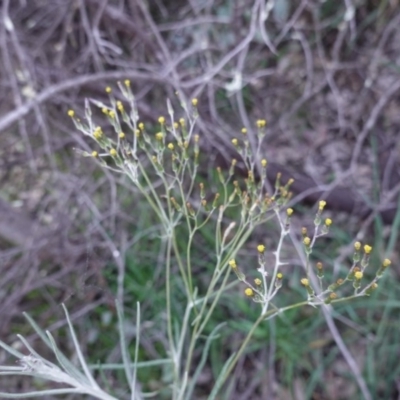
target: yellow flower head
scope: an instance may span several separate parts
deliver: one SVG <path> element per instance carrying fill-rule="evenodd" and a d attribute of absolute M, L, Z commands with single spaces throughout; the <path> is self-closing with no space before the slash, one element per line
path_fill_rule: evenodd
<path fill-rule="evenodd" d="M 231 268 L 235 269 L 237 266 L 235 259 L 230 259 L 232 260 L 229 260 L 228 264 Z"/>
<path fill-rule="evenodd" d="M 161 115 L 158 119 L 158 121 L 162 126 L 165 122 L 165 118 L 162 116 Z"/>
<path fill-rule="evenodd" d="M 261 162 L 262 167 L 264 167 L 264 169 L 267 165 L 267 160 L 266 159 L 262 159 Z"/>
<path fill-rule="evenodd" d="M 278 272 L 276 276 L 278 280 L 279 278 L 280 280 L 283 279 L 283 274 L 280 272 Z"/>
<path fill-rule="evenodd" d="M 93 132 L 93 137 L 98 140 L 102 137 L 103 134 L 102 129 L 102 128 L 98 126 L 98 127 L 95 128 Z"/>
<path fill-rule="evenodd" d="M 328 228 L 332 223 L 332 220 L 330 218 L 326 218 L 325 220 L 325 224 Z"/>
<path fill-rule="evenodd" d="M 301 284 L 304 286 L 309 286 L 309 280 L 306 278 L 302 278 L 301 280 Z"/>
<path fill-rule="evenodd" d="M 255 296 L 254 295 L 254 293 L 253 289 L 249 288 L 246 288 L 244 292 L 246 296 L 251 297 Z"/>
<path fill-rule="evenodd" d="M 357 271 L 356 273 L 355 271 L 354 277 L 358 280 L 362 279 L 363 275 L 363 272 L 359 271 Z"/>
<path fill-rule="evenodd" d="M 195 143 L 198 143 L 199 141 L 199 136 L 200 135 L 196 134 L 195 133 L 194 138 Z"/>
<path fill-rule="evenodd" d="M 143 124 L 142 122 L 138 124 L 138 126 L 140 130 L 144 130 L 144 122 Z"/>
<path fill-rule="evenodd" d="M 244 126 L 241 130 L 241 133 L 245 135 L 246 133 L 247 135 L 247 130 Z"/>
<path fill-rule="evenodd" d="M 257 249 L 259 253 L 263 253 L 265 250 L 265 246 L 261 244 L 257 246 Z"/>
<path fill-rule="evenodd" d="M 74 110 L 70 109 L 67 113 L 69 117 L 74 117 L 75 113 Z"/>
<path fill-rule="evenodd" d="M 130 87 L 130 83 L 131 83 L 129 79 L 126 79 L 124 82 L 124 83 L 126 87 Z"/>
<path fill-rule="evenodd" d="M 117 101 L 116 105 L 117 105 L 118 110 L 122 112 L 124 109 L 124 107 L 121 101 Z"/>
<path fill-rule="evenodd" d="M 112 110 L 111 109 L 108 113 L 109 117 L 112 119 L 116 118 L 115 117 L 115 112 Z"/>
<path fill-rule="evenodd" d="M 307 246 L 309 246 L 311 242 L 311 240 L 307 235 L 303 240 L 303 244 Z"/>
<path fill-rule="evenodd" d="M 319 207 L 318 205 L 319 211 L 322 211 L 326 205 L 326 201 L 324 200 L 320 200 L 319 203 Z"/>
<path fill-rule="evenodd" d="M 119 134 L 119 138 L 122 139 L 126 138 L 125 137 L 125 133 L 124 132 L 120 132 Z"/>
<path fill-rule="evenodd" d="M 173 151 L 174 149 L 174 144 L 173 143 L 169 143 L 167 146 L 169 150 Z"/>
<path fill-rule="evenodd" d="M 95 158 L 98 157 L 98 152 L 96 151 L 92 151 L 91 156 Z"/>
<path fill-rule="evenodd" d="M 109 152 L 112 157 L 113 155 L 113 157 L 117 155 L 117 151 L 113 148 L 111 148 Z"/>
<path fill-rule="evenodd" d="M 235 137 L 234 139 L 231 140 L 233 141 L 231 141 L 234 146 L 237 146 L 238 145 L 238 141 Z"/>
<path fill-rule="evenodd" d="M 262 119 L 260 119 L 256 121 L 256 124 L 258 128 L 262 128 L 266 126 L 266 120 Z"/>
<path fill-rule="evenodd" d="M 356 251 L 359 251 L 361 247 L 361 243 L 358 241 L 354 243 L 354 247 Z"/>
<path fill-rule="evenodd" d="M 262 282 L 261 279 L 257 278 L 253 280 L 255 281 L 253 282 L 257 285 L 255 286 L 261 286 Z"/>
<path fill-rule="evenodd" d="M 383 260 L 383 264 L 382 264 L 385 268 L 391 265 L 391 260 L 386 258 L 386 259 Z"/>
<path fill-rule="evenodd" d="M 180 118 L 179 121 L 179 123 L 182 127 L 185 126 L 185 119 L 184 118 Z"/>
<path fill-rule="evenodd" d="M 111 87 L 107 86 L 105 89 L 106 93 L 111 93 L 112 91 Z"/>
<path fill-rule="evenodd" d="M 196 107 L 198 103 L 198 99 L 197 98 L 193 98 L 191 101 L 193 106 Z"/>
<path fill-rule="evenodd" d="M 372 247 L 366 244 L 365 246 L 364 244 L 364 250 L 365 254 L 369 255 L 371 253 L 372 249 Z"/>
<path fill-rule="evenodd" d="M 286 213 L 288 217 L 292 216 L 293 212 L 294 212 L 292 208 L 288 208 L 286 211 Z"/>
<path fill-rule="evenodd" d="M 158 141 L 161 141 L 162 140 L 164 135 L 163 134 L 162 132 L 157 132 L 155 136 Z"/>

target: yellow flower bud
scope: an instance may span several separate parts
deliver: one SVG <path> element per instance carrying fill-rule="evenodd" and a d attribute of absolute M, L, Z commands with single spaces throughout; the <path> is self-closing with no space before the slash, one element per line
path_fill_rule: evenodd
<path fill-rule="evenodd" d="M 200 135 L 196 134 L 195 133 L 194 138 L 195 143 L 198 143 L 199 141 L 199 136 Z"/>
<path fill-rule="evenodd" d="M 198 103 L 198 99 L 197 98 L 193 98 L 191 101 L 193 106 L 196 107 Z"/>
<path fill-rule="evenodd" d="M 257 278 L 253 280 L 255 281 L 253 282 L 257 285 L 255 286 L 261 286 L 262 282 L 261 279 Z"/>
<path fill-rule="evenodd" d="M 157 132 L 155 136 L 158 141 L 161 141 L 162 140 L 164 135 L 163 134 L 162 132 Z"/>
<path fill-rule="evenodd" d="M 319 201 L 319 205 L 318 207 L 320 211 L 322 211 L 326 205 L 326 201 L 325 200 L 321 200 Z"/>
<path fill-rule="evenodd" d="M 356 251 L 359 251 L 361 247 L 361 243 L 358 241 L 354 243 L 354 247 Z"/>
<path fill-rule="evenodd" d="M 125 136 L 124 132 L 120 132 L 119 134 L 119 138 L 122 139 L 126 138 L 125 137 Z"/>
<path fill-rule="evenodd" d="M 124 83 L 126 87 L 130 87 L 130 83 L 131 83 L 129 79 L 126 79 L 124 82 Z"/>
<path fill-rule="evenodd" d="M 238 141 L 235 137 L 234 139 L 231 140 L 233 141 L 231 141 L 234 146 L 237 146 L 238 145 Z"/>
<path fill-rule="evenodd" d="M 96 127 L 93 132 L 93 137 L 98 140 L 102 137 L 103 133 L 101 127 Z"/>
<path fill-rule="evenodd" d="M 326 218 L 325 220 L 325 224 L 328 228 L 332 223 L 332 220 L 330 218 Z"/>
<path fill-rule="evenodd" d="M 185 126 L 185 119 L 184 118 L 180 118 L 179 121 L 179 123 L 182 127 Z"/>
<path fill-rule="evenodd" d="M 358 280 L 362 279 L 363 275 L 363 272 L 359 271 L 357 271 L 356 273 L 355 271 L 354 277 Z"/>
<path fill-rule="evenodd" d="M 261 244 L 257 246 L 257 249 L 259 253 L 263 253 L 265 250 L 265 246 Z"/>
<path fill-rule="evenodd" d="M 366 255 L 367 253 L 367 255 L 371 253 L 372 249 L 372 247 L 366 244 L 365 246 L 364 244 L 364 251 Z"/>
<path fill-rule="evenodd" d="M 305 237 L 303 240 L 303 244 L 307 246 L 309 246 L 311 242 L 311 239 L 309 237 Z"/>
<path fill-rule="evenodd" d="M 235 259 L 230 259 L 232 260 L 229 260 L 228 264 L 231 268 L 235 269 L 237 266 Z"/>
<path fill-rule="evenodd" d="M 302 285 L 307 287 L 308 285 L 309 287 L 309 280 L 307 278 L 303 278 L 302 277 L 301 282 Z"/>
<path fill-rule="evenodd" d="M 143 124 L 142 122 L 138 124 L 138 126 L 140 130 L 144 130 L 144 122 Z"/>
<path fill-rule="evenodd" d="M 246 133 L 247 135 L 247 130 L 244 126 L 241 130 L 241 133 L 245 135 Z"/>
<path fill-rule="evenodd" d="M 116 105 L 117 105 L 118 110 L 122 112 L 124 109 L 124 107 L 121 101 L 117 101 Z"/>
<path fill-rule="evenodd" d="M 107 86 L 105 89 L 106 93 L 111 93 L 112 91 L 111 87 Z"/>
<path fill-rule="evenodd" d="M 391 265 L 391 260 L 386 258 L 386 259 L 383 260 L 383 264 L 382 264 L 385 268 Z"/>
<path fill-rule="evenodd" d="M 288 217 L 292 216 L 293 212 L 294 212 L 292 208 L 288 208 L 286 211 L 286 213 Z"/>
<path fill-rule="evenodd" d="M 67 113 L 69 117 L 74 117 L 75 113 L 74 110 L 70 109 Z"/>
<path fill-rule="evenodd" d="M 161 115 L 158 119 L 158 121 L 162 126 L 165 122 L 165 118 L 162 116 Z"/>
<path fill-rule="evenodd" d="M 276 276 L 278 280 L 279 279 L 283 279 L 283 274 L 280 272 L 278 272 Z"/>
<path fill-rule="evenodd" d="M 267 165 L 267 160 L 266 159 L 262 159 L 261 162 L 262 167 L 264 167 L 264 169 Z"/>
<path fill-rule="evenodd" d="M 245 292 L 245 295 L 249 297 L 253 297 L 254 295 L 254 291 L 250 288 L 246 288 L 244 294 Z"/>
<path fill-rule="evenodd" d="M 95 158 L 98 157 L 98 152 L 96 151 L 92 151 L 91 156 Z"/>
<path fill-rule="evenodd" d="M 112 157 L 113 155 L 113 157 L 117 155 L 117 151 L 113 148 L 111 148 L 109 152 Z"/>

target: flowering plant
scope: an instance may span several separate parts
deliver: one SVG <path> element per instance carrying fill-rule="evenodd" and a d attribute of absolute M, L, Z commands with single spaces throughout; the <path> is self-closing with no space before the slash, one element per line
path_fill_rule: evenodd
<path fill-rule="evenodd" d="M 168 117 L 159 117 L 156 133 L 151 130 L 140 119 L 130 82 L 117 83 L 122 97 L 118 101 L 110 87 L 105 88 L 110 100 L 108 104 L 95 100 L 86 101 L 83 122 L 73 110 L 67 111 L 77 129 L 93 141 L 93 151 L 81 151 L 83 156 L 91 157 L 103 167 L 128 177 L 158 218 L 161 229 L 160 235 L 165 244 L 164 256 L 166 295 L 165 307 L 168 339 L 167 360 L 158 360 L 160 365 L 166 362 L 171 366 L 172 374 L 170 385 L 172 399 L 189 399 L 193 396 L 200 374 L 206 363 L 210 344 L 222 332 L 222 323 L 206 335 L 208 324 L 221 299 L 238 283 L 232 279 L 232 271 L 243 287 L 244 295 L 260 305 L 260 313 L 238 349 L 225 362 L 209 396 L 214 399 L 230 375 L 259 325 L 285 311 L 306 305 L 326 307 L 331 304 L 370 294 L 377 288 L 379 279 L 391 262 L 386 258 L 372 281 L 365 283 L 365 271 L 370 262 L 371 246 L 355 242 L 352 267 L 343 278 L 326 284 L 323 264 L 311 258 L 317 239 L 328 233 L 332 224 L 332 218 L 322 218 L 326 202 L 321 199 L 314 219 L 314 230 L 310 235 L 304 227 L 301 232 L 301 257 L 304 261 L 304 276 L 299 283 L 304 287 L 304 298 L 299 302 L 279 307 L 273 301 L 285 283 L 284 240 L 290 236 L 294 209 L 288 206 L 292 181 L 282 182 L 279 173 L 272 189 L 266 179 L 267 160 L 261 157 L 261 145 L 264 139 L 266 120 L 258 120 L 255 124 L 257 145 L 253 147 L 246 128 L 241 129 L 241 139 L 235 138 L 231 141 L 247 170 L 247 178 L 242 182 L 235 179 L 236 158 L 232 160 L 229 170 L 225 173 L 217 167 L 218 190 L 213 192 L 198 177 L 202 159 L 200 137 L 196 130 L 198 100 L 185 101 L 184 97 L 179 98 L 183 113 L 177 120 L 171 102 L 167 103 Z M 49 332 L 44 333 L 28 315 L 28 320 L 43 340 L 53 351 L 60 366 L 51 363 L 39 355 L 22 336 L 18 336 L 30 354 L 26 355 L 0 341 L 0 346 L 20 360 L 20 367 L 0 367 L 0 374 L 28 375 L 62 383 L 68 387 L 21 394 L 0 393 L 1 397 L 25 398 L 29 396 L 68 393 L 82 393 L 101 399 L 116 398 L 101 389 L 92 376 L 91 368 L 85 361 L 67 311 L 64 307 L 69 329 L 80 364 L 79 369 L 63 355 Z M 273 266 L 268 264 L 265 244 L 258 244 L 255 253 L 258 277 L 251 281 L 241 269 L 240 251 L 256 228 L 270 220 L 275 220 L 280 232 L 274 254 Z M 144 396 L 137 381 L 137 371 L 140 366 L 138 350 L 140 345 L 140 305 L 137 305 L 136 340 L 133 362 L 124 335 L 124 301 L 117 301 L 122 362 L 132 399 Z M 215 250 L 213 256 L 213 271 L 208 278 L 206 289 L 201 290 L 194 272 L 196 260 L 192 256 L 197 236 L 207 224 L 213 226 Z M 177 289 L 171 286 L 171 278 L 178 271 L 180 279 L 180 292 L 185 298 L 184 314 L 175 315 L 171 303 Z M 182 253 L 178 241 L 178 232 L 183 226 L 188 233 L 186 251 Z M 101 111 L 107 121 L 106 125 L 96 123 L 92 111 L 93 105 Z M 347 285 L 352 285 L 352 294 L 342 295 L 339 291 Z M 119 290 L 123 293 L 125 277 L 121 275 Z M 227 216 L 229 210 L 236 210 L 236 220 Z M 293 232 L 292 239 L 297 240 Z"/>

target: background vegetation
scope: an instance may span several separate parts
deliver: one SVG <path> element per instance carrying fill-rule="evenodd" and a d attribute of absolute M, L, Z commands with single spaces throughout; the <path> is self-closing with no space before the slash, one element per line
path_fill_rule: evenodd
<path fill-rule="evenodd" d="M 392 399 L 399 397 L 399 348 L 396 328 L 399 318 L 398 228 L 400 125 L 400 8 L 397 0 L 292 1 L 284 0 L 193 1 L 53 0 L 6 0 L 1 3 L 0 74 L 0 338 L 12 344 L 18 331 L 36 342 L 22 315 L 26 310 L 53 333 L 66 350 L 72 349 L 63 329 L 65 322 L 60 303 L 67 304 L 84 350 L 92 362 L 113 362 L 118 359 L 115 301 L 117 269 L 125 265 L 127 284 L 125 304 L 131 303 L 131 322 L 134 326 L 135 301 L 142 301 L 143 326 L 140 359 L 162 358 L 165 340 L 163 270 L 156 219 L 126 179 L 105 171 L 73 149 L 91 150 L 92 144 L 75 130 L 66 112 L 72 107 L 82 116 L 86 97 L 107 98 L 104 88 L 129 77 L 143 121 L 154 127 L 160 114 L 166 116 L 166 99 L 176 102 L 176 91 L 199 99 L 199 130 L 206 167 L 200 172 L 211 188 L 215 183 L 215 166 L 228 168 L 235 151 L 230 139 L 239 136 L 244 125 L 252 138 L 257 118 L 268 119 L 263 155 L 269 161 L 268 176 L 273 183 L 277 172 L 295 179 L 291 204 L 296 210 L 291 231 L 300 236 L 300 229 L 312 220 L 311 207 L 321 198 L 325 198 L 335 226 L 319 244 L 320 257 L 335 278 L 349 263 L 354 239 L 371 242 L 374 249 L 372 263 L 390 256 L 394 266 L 373 297 L 335 307 L 331 321 L 318 309 L 307 308 L 291 312 L 258 329 L 248 352 L 238 366 L 226 396 L 231 399 L 335 399 L 362 398 L 359 381 L 365 382 L 370 398 Z M 243 338 L 250 324 L 258 317 L 256 307 L 238 291 L 216 312 L 213 323 L 227 322 L 226 333 L 210 348 L 210 360 L 195 398 L 206 398 L 221 367 L 225 353 Z M 259 229 L 240 255 L 250 261 L 261 238 L 269 249 L 273 249 L 279 235 L 272 224 Z M 169 371 L 156 368 L 141 371 L 139 377 L 145 389 L 157 391 L 162 399 Z M 198 245 L 197 274 L 208 274 L 213 246 L 212 236 L 205 233 Z M 296 297 L 301 270 L 294 254 L 284 254 L 291 261 L 285 295 Z M 20 392 L 41 383 L 7 379 L 0 381 L 1 389 Z M 116 389 L 122 379 L 117 372 L 111 376 Z M 349 355 L 359 372 L 349 367 Z M 178 297 L 174 307 L 181 308 Z"/>

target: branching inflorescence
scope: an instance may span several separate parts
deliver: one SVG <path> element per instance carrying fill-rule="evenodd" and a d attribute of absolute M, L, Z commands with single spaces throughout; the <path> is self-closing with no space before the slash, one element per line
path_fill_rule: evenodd
<path fill-rule="evenodd" d="M 283 245 L 290 232 L 294 210 L 287 205 L 291 198 L 290 187 L 294 180 L 283 183 L 279 173 L 272 188 L 268 192 L 267 171 L 268 161 L 260 156 L 267 121 L 261 119 L 256 121 L 256 146 L 252 146 L 246 127 L 241 130 L 241 139 L 235 138 L 231 141 L 247 170 L 247 177 L 243 181 L 235 180 L 235 168 L 238 161 L 233 159 L 227 172 L 217 167 L 217 190 L 211 194 L 206 183 L 200 181 L 198 172 L 204 158 L 200 146 L 200 137 L 195 130 L 198 113 L 198 99 L 187 101 L 178 94 L 183 113 L 177 119 L 171 102 L 167 102 L 168 118 L 160 115 L 156 128 L 147 126 L 140 120 L 130 82 L 118 83 L 123 100 L 115 99 L 112 88 L 106 87 L 110 102 L 105 104 L 96 100 L 86 100 L 83 122 L 73 110 L 67 111 L 77 129 L 96 143 L 92 151 L 80 151 L 83 155 L 95 159 L 101 166 L 128 177 L 146 201 L 159 220 L 164 248 L 168 347 L 166 353 L 172 366 L 173 376 L 170 386 L 173 399 L 190 399 L 194 393 L 200 373 L 206 363 L 208 348 L 221 328 L 220 324 L 206 337 L 208 324 L 221 298 L 237 283 L 230 279 L 232 271 L 245 287 L 243 293 L 261 306 L 259 317 L 254 323 L 237 351 L 227 359 L 209 398 L 213 399 L 229 377 L 238 360 L 243 354 L 257 326 L 284 311 L 305 305 L 322 306 L 371 294 L 378 286 L 378 281 L 391 262 L 386 258 L 372 280 L 365 284 L 365 271 L 370 262 L 371 246 L 355 242 L 351 269 L 343 277 L 326 285 L 323 263 L 311 258 L 317 239 L 328 233 L 333 220 L 322 216 L 326 204 L 324 200 L 319 201 L 312 234 L 303 228 L 300 235 L 304 261 L 304 276 L 299 282 L 305 289 L 305 300 L 280 307 L 273 300 L 283 286 L 285 280 Z M 69 393 L 90 393 L 97 398 L 111 398 L 97 387 L 79 350 L 78 341 L 73 333 L 75 346 L 80 358 L 85 377 L 72 367 L 53 342 L 45 338 L 61 362 L 62 370 L 44 361 L 37 354 L 35 359 L 10 351 L 10 347 L 0 342 L 5 349 L 29 365 L 29 369 L 20 369 L 17 373 L 47 378 L 45 365 L 53 367 L 47 379 L 59 381 L 72 386 Z M 274 218 L 281 232 L 274 253 L 274 262 L 270 266 L 266 256 L 266 246 L 260 243 L 257 247 L 257 278 L 250 280 L 240 268 L 240 252 L 255 228 Z M 213 227 L 214 240 L 213 268 L 205 288 L 200 289 L 194 273 L 197 261 L 193 256 L 197 236 L 206 225 Z M 124 367 L 133 398 L 141 398 L 136 382 L 137 356 L 137 342 L 135 360 L 132 367 L 124 341 L 123 316 L 123 304 L 117 304 L 120 321 L 120 333 Z M 170 281 L 178 269 L 182 290 L 186 297 L 185 313 L 177 316 L 172 305 L 174 292 Z M 95 123 L 91 105 L 98 108 L 107 120 L 107 125 Z M 178 242 L 178 234 L 183 227 L 187 233 L 186 251 L 182 252 Z M 352 293 L 340 290 L 352 285 Z M 71 374 L 82 379 L 67 379 Z M 23 338 L 23 343 L 35 354 Z M 199 351 L 201 355 L 201 362 L 197 362 Z M 137 330 L 141 326 L 138 317 Z"/>

